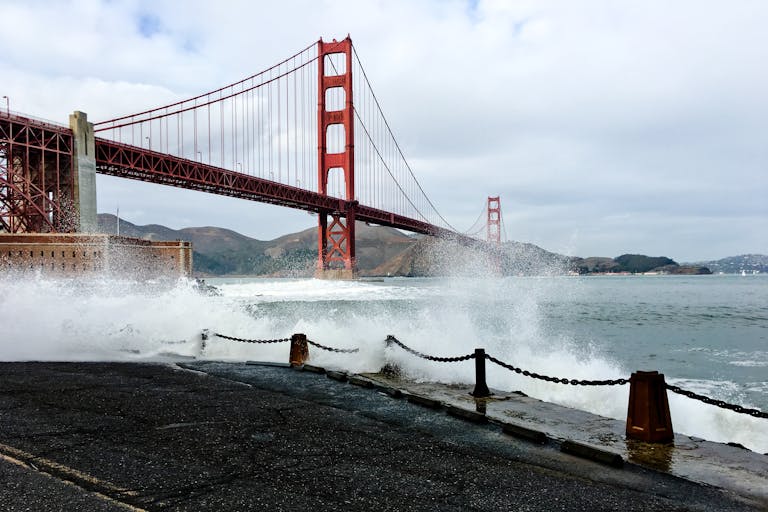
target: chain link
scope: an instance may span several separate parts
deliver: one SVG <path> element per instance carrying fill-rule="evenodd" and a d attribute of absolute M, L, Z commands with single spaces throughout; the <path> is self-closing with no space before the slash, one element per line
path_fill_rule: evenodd
<path fill-rule="evenodd" d="M 443 362 L 458 362 L 475 358 L 475 354 L 473 353 L 462 356 L 454 357 L 437 357 L 424 354 L 408 347 L 391 335 L 389 335 L 386 340 L 388 344 L 391 342 L 396 344 L 406 351 L 421 358 L 432 361 Z"/>
<path fill-rule="evenodd" d="M 342 349 L 329 347 L 308 339 L 306 339 L 307 343 L 314 346 L 324 350 L 339 353 L 354 353 L 359 352 L 359 348 L 349 349 Z"/>
<path fill-rule="evenodd" d="M 598 386 L 621 385 L 627 384 L 630 381 L 626 379 L 602 380 L 584 380 L 561 378 L 547 376 L 521 369 L 509 364 L 503 362 L 490 355 L 486 354 L 486 359 L 516 373 L 532 378 L 554 383 L 587 386 Z"/>
<path fill-rule="evenodd" d="M 686 390 L 674 385 L 666 384 L 666 388 L 673 392 L 680 394 L 689 398 L 697 400 L 707 404 L 714 405 L 721 408 L 731 410 L 738 413 L 747 414 L 754 417 L 768 418 L 768 413 L 755 409 L 746 408 L 738 405 L 726 403 L 725 401 L 715 399 Z"/>
<path fill-rule="evenodd" d="M 228 336 L 217 333 L 213 333 L 217 337 L 233 341 L 247 343 L 262 344 L 289 342 L 292 338 L 271 339 L 267 340 L 255 339 L 246 339 Z"/>

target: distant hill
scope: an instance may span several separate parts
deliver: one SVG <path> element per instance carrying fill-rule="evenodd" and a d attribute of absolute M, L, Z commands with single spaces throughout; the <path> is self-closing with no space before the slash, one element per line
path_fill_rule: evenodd
<path fill-rule="evenodd" d="M 698 264 L 707 266 L 715 273 L 742 273 L 742 271 L 749 273 L 759 272 L 760 273 L 768 273 L 768 255 L 756 254 L 746 254 L 742 255 L 729 257 L 718 260 L 699 263 Z"/>
<path fill-rule="evenodd" d="M 567 271 L 569 259 L 564 256 L 549 252 L 532 244 L 516 242 L 505 242 L 495 251 L 485 253 L 477 249 L 430 237 L 422 237 L 419 241 L 367 272 L 369 275 L 421 277 L 448 275 L 457 275 L 476 276 L 498 271 L 505 275 L 538 275 L 563 274 Z"/>
<path fill-rule="evenodd" d="M 611 273 L 646 273 L 683 274 L 690 275 L 711 273 L 710 269 L 703 265 L 680 265 L 672 259 L 663 256 L 657 257 L 635 254 L 625 254 L 614 258 L 596 257 L 571 259 L 571 269 L 580 274 Z"/>
<path fill-rule="evenodd" d="M 546 251 L 532 244 L 509 242 L 502 244 L 496 253 L 489 255 L 453 242 L 417 235 L 407 235 L 393 228 L 369 225 L 358 222 L 356 226 L 356 251 L 358 270 L 362 276 L 398 276 L 479 275 L 495 268 L 507 275 L 526 275 L 561 274 L 568 270 L 569 258 Z M 317 256 L 317 231 L 315 227 L 267 241 L 253 239 L 230 230 L 213 227 L 198 227 L 175 230 L 159 225 L 138 226 L 121 218 L 119 231 L 122 235 L 153 240 L 183 240 L 192 242 L 194 272 L 199 275 L 246 275 L 309 276 L 313 274 Z M 98 214 L 99 230 L 104 233 L 116 233 L 116 217 L 111 214 Z"/>
<path fill-rule="evenodd" d="M 373 226 L 358 222 L 356 226 L 358 268 L 362 276 L 401 276 L 478 275 L 491 269 L 506 275 L 550 275 L 570 272 L 582 274 L 627 273 L 707 274 L 713 272 L 737 273 L 757 271 L 768 272 L 768 256 L 754 254 L 731 257 L 716 261 L 680 265 L 670 258 L 628 254 L 615 257 L 569 257 L 547 251 L 533 244 L 506 241 L 490 254 L 452 242 L 419 235 L 407 235 L 393 228 Z M 216 227 L 197 227 L 175 230 L 159 225 L 137 226 L 121 218 L 119 231 L 122 235 L 153 240 L 183 240 L 192 242 L 194 253 L 194 272 L 199 275 L 216 275 L 310 276 L 314 273 L 317 247 L 317 231 L 315 227 L 266 241 L 254 239 L 230 230 Z M 116 217 L 111 214 L 98 214 L 99 230 L 104 233 L 116 233 Z"/>
<path fill-rule="evenodd" d="M 299 276 L 312 275 L 317 257 L 317 228 L 312 228 L 267 241 L 257 240 L 227 229 L 212 227 L 197 227 L 175 230 L 159 225 L 138 226 L 120 218 L 120 235 L 155 240 L 183 240 L 192 242 L 194 271 L 198 274 L 209 275 L 266 275 Z M 358 266 L 363 275 L 417 243 L 419 239 L 402 233 L 396 229 L 378 226 L 374 227 L 359 222 L 356 226 L 356 246 Z M 99 232 L 116 234 L 116 217 L 111 214 L 98 214 Z"/>

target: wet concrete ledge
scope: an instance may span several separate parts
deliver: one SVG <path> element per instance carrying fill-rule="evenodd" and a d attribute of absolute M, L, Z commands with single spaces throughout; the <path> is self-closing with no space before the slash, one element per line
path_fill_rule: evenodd
<path fill-rule="evenodd" d="M 556 441 L 539 444 L 505 435 L 486 408 L 487 424 L 445 413 L 452 407 L 477 412 L 465 402 L 410 388 L 400 391 L 370 376 L 347 376 L 347 382 L 334 380 L 321 373 L 257 364 L 200 362 L 176 365 L 104 363 L 0 363 L 0 510 L 17 510 L 367 510 L 765 510 L 766 500 L 692 482 L 630 463 L 621 469 L 561 452 Z M 436 409 L 397 398 L 397 391 L 403 396 L 423 396 L 439 401 Z"/>
<path fill-rule="evenodd" d="M 535 399 L 518 392 L 506 392 L 495 390 L 490 398 L 476 399 L 469 394 L 469 388 L 403 380 L 379 374 L 370 374 L 369 378 L 380 385 L 396 387 L 404 392 L 425 397 L 444 406 L 482 412 L 490 422 L 501 425 L 505 433 L 540 443 L 552 442 L 566 452 L 619 468 L 625 463 L 636 465 L 696 482 L 721 488 L 768 506 L 768 456 L 736 446 L 708 441 L 687 435 L 676 434 L 673 444 L 653 444 L 626 439 L 625 422 Z"/>

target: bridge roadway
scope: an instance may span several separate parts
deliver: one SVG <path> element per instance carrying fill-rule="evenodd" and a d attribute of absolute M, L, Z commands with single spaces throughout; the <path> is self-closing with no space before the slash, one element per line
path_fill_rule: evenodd
<path fill-rule="evenodd" d="M 540 446 L 503 435 L 494 426 L 473 424 L 369 389 L 338 383 L 319 374 L 273 366 L 232 363 L 153 364 L 115 363 L 0 363 L 0 509 L 7 511 L 111 510 L 340 510 L 445 511 L 490 510 L 647 511 L 760 510 L 763 505 L 746 503 L 730 493 L 631 465 L 619 470 L 565 454 L 549 446 Z"/>
<path fill-rule="evenodd" d="M 245 199 L 314 212 L 336 212 L 346 215 L 353 203 L 357 220 L 429 235 L 458 238 L 476 244 L 476 240 L 426 222 L 341 199 L 323 195 L 312 191 L 190 160 L 143 148 L 96 137 L 96 168 L 98 173 Z"/>

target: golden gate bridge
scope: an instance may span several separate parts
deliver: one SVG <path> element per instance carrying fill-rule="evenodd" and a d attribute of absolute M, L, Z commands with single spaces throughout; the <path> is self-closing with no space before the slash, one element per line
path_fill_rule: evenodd
<path fill-rule="evenodd" d="M 27 233 L 86 231 L 95 227 L 95 173 L 116 176 L 278 205 L 318 213 L 318 274 L 331 269 L 351 275 L 355 272 L 355 220 L 478 245 L 481 232 L 486 230 L 486 243 L 500 243 L 501 211 L 499 197 L 489 197 L 483 212 L 487 221 L 460 233 L 445 220 L 421 186 L 394 135 L 349 36 L 341 41 L 318 41 L 265 70 L 227 86 L 185 100 L 112 119 L 89 123 L 85 114 L 74 112 L 68 128 L 8 111 L 0 114 L 0 232 Z"/>

